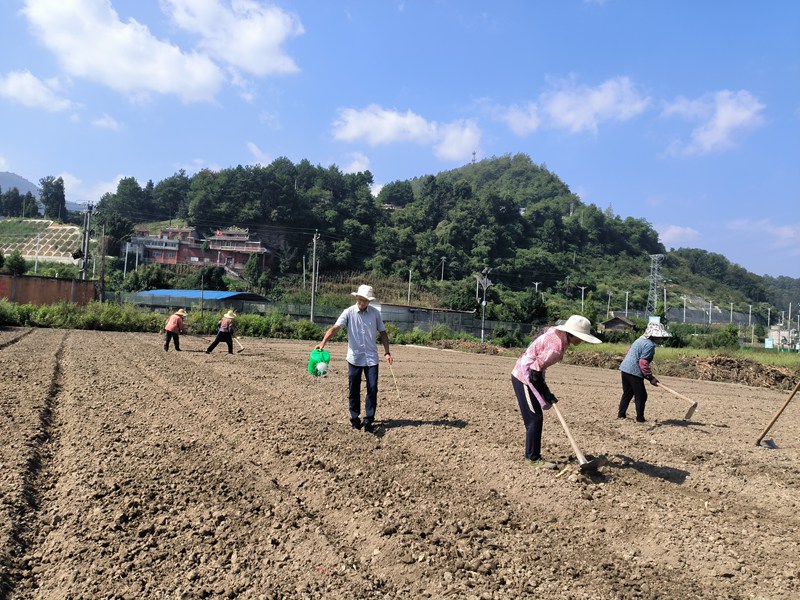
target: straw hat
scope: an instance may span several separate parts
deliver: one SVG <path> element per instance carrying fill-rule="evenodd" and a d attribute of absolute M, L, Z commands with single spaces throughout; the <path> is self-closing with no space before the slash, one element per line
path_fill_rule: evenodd
<path fill-rule="evenodd" d="M 188 313 L 182 308 L 178 310 L 173 314 L 175 314 L 181 316 L 187 316 Z"/>
<path fill-rule="evenodd" d="M 586 318 L 579 315 L 571 315 L 564 324 L 554 327 L 558 330 L 566 332 L 588 343 L 601 343 L 601 340 L 591 335 L 591 322 Z"/>
<path fill-rule="evenodd" d="M 366 285 L 360 285 L 356 292 L 351 292 L 351 295 L 358 297 L 363 297 L 370 301 L 376 300 L 372 286 Z"/>
<path fill-rule="evenodd" d="M 236 318 L 237 315 L 235 314 L 234 310 L 229 310 L 224 314 L 223 318 L 231 319 Z"/>
<path fill-rule="evenodd" d="M 667 338 L 671 337 L 671 335 L 663 324 L 656 322 L 649 322 L 643 334 L 643 337 L 648 338 L 656 337 L 657 338 Z"/>

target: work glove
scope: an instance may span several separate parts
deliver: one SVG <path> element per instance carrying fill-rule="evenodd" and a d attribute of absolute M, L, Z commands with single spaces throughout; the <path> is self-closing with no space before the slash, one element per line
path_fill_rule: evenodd
<path fill-rule="evenodd" d="M 548 403 L 553 404 L 557 403 L 558 401 L 557 397 L 552 393 L 550 393 L 548 398 L 547 399 Z"/>
<path fill-rule="evenodd" d="M 653 376 L 649 380 L 652 386 L 657 386 L 659 382 L 657 378 Z"/>

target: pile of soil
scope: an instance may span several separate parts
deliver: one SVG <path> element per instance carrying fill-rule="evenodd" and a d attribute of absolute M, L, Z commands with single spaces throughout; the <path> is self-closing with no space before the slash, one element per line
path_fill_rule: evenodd
<path fill-rule="evenodd" d="M 723 355 L 714 355 L 709 357 L 680 355 L 679 359 L 670 361 L 657 357 L 653 364 L 654 373 L 659 377 L 669 376 L 730 383 L 737 383 L 749 386 L 783 390 L 791 389 L 797 381 L 798 374 L 790 369 L 764 365 L 751 359 L 739 358 Z M 624 358 L 621 354 L 583 351 L 579 352 L 568 352 L 563 361 L 569 364 L 611 369 L 617 369 Z"/>
<path fill-rule="evenodd" d="M 663 376 L 662 380 L 700 404 L 690 421 L 684 419 L 687 403 L 656 387 L 650 388 L 646 423 L 615 419 L 620 385 L 615 370 L 556 364 L 546 374 L 573 436 L 587 457 L 605 457 L 609 463 L 594 474 L 580 473 L 570 443 L 551 409 L 544 413 L 543 455 L 559 464 L 556 470 L 534 470 L 523 462 L 524 429 L 509 377 L 516 355 L 493 355 L 393 346 L 394 369 L 380 368 L 376 433 L 353 430 L 348 420 L 346 344 L 332 343 L 329 376 L 316 379 L 305 371 L 314 343 L 244 338 L 244 352 L 227 355 L 224 345 L 208 356 L 205 341 L 182 335 L 182 352 L 164 352 L 160 335 L 81 331 L 0 329 L 0 597 L 8 600 L 66 598 L 119 599 L 415 599 L 419 598 L 616 600 L 665 598 L 787 600 L 800 598 L 800 406 L 790 405 L 770 431 L 769 447 L 753 443 L 787 395 L 776 390 Z"/>

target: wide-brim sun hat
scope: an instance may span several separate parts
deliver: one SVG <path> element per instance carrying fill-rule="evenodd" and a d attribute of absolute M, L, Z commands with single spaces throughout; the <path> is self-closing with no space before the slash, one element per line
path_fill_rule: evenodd
<path fill-rule="evenodd" d="M 374 291 L 371 285 L 360 285 L 356 292 L 350 292 L 353 296 L 366 298 L 367 300 L 372 301 L 376 299 L 374 295 Z"/>
<path fill-rule="evenodd" d="M 666 328 L 662 323 L 654 322 L 649 322 L 642 336 L 649 339 L 653 337 L 660 338 L 667 338 L 671 337 L 671 335 Z"/>
<path fill-rule="evenodd" d="M 554 327 L 558 330 L 563 331 L 577 337 L 583 341 L 590 343 L 601 343 L 601 340 L 592 335 L 591 334 L 591 323 L 587 318 L 580 315 L 571 315 L 564 324 Z"/>
<path fill-rule="evenodd" d="M 187 316 L 188 313 L 182 308 L 175 312 L 176 315 L 185 316 Z"/>
<path fill-rule="evenodd" d="M 225 313 L 224 318 L 232 319 L 237 317 L 236 313 L 232 310 L 229 310 L 229 311 Z"/>

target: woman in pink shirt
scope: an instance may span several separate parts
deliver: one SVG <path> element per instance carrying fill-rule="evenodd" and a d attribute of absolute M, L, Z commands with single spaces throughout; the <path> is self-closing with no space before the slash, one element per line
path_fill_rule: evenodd
<path fill-rule="evenodd" d="M 573 315 L 562 325 L 548 328 L 534 339 L 517 361 L 512 372 L 512 383 L 526 430 L 525 460 L 531 467 L 552 469 L 556 467 L 555 463 L 544 461 L 541 456 L 541 440 L 543 420 L 543 409 L 548 410 L 557 399 L 545 382 L 545 372 L 548 367 L 562 360 L 569 345 L 576 345 L 585 341 L 591 343 L 601 343 L 599 339 L 591 335 L 591 322 L 581 315 Z"/>
<path fill-rule="evenodd" d="M 186 330 L 183 319 L 188 313 L 182 308 L 181 308 L 168 318 L 165 325 L 165 337 L 164 350 L 168 352 L 170 341 L 173 340 L 175 351 L 181 351 L 180 347 L 179 338 L 180 334 L 186 333 Z"/>

